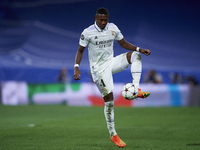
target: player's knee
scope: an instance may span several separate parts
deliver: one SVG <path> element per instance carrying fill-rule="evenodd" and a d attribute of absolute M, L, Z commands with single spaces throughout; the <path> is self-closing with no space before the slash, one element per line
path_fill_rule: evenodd
<path fill-rule="evenodd" d="M 132 52 L 131 57 L 131 62 L 132 64 L 135 60 L 139 61 L 137 60 L 141 60 L 141 54 L 138 52 L 134 52 L 136 51 Z"/>
<path fill-rule="evenodd" d="M 138 54 L 137 59 L 140 60 L 141 60 L 141 55 L 138 51 L 137 54 L 138 52 L 137 56 Z"/>
<path fill-rule="evenodd" d="M 107 95 L 103 97 L 104 101 L 106 102 L 113 101 L 113 92 L 112 92 Z"/>

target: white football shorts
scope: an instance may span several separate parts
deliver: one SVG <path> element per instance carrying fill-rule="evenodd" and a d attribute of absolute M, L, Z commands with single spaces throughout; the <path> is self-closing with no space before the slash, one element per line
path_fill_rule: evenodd
<path fill-rule="evenodd" d="M 126 55 L 128 53 L 124 53 L 112 58 L 112 61 L 102 72 L 98 73 L 93 73 L 92 76 L 94 82 L 98 88 L 102 96 L 103 97 L 107 95 L 112 92 L 112 90 L 114 87 L 113 78 L 112 74 L 114 74 L 122 71 L 123 70 L 124 70 L 130 65 L 127 60 Z"/>

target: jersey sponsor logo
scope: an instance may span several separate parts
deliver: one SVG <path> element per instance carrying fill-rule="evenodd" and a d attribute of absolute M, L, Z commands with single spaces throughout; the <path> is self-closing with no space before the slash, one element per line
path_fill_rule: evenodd
<path fill-rule="evenodd" d="M 111 47 L 114 40 L 112 39 L 108 39 L 110 40 L 97 41 L 96 40 L 96 45 L 100 46 L 98 47 L 101 48 Z"/>
<path fill-rule="evenodd" d="M 81 40 L 84 40 L 85 38 L 83 34 L 81 34 Z"/>
<path fill-rule="evenodd" d="M 105 44 L 111 43 L 115 40 L 112 39 L 108 39 L 110 40 L 97 41 L 96 40 L 96 45 Z"/>

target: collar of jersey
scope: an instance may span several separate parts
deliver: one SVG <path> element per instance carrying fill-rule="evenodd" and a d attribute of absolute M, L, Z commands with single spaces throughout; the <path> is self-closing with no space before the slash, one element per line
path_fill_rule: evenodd
<path fill-rule="evenodd" d="M 102 32 L 108 30 L 108 24 L 110 23 L 107 23 L 106 27 L 103 29 L 99 28 L 97 24 L 96 25 L 96 20 L 94 25 L 96 29 L 100 32 Z"/>

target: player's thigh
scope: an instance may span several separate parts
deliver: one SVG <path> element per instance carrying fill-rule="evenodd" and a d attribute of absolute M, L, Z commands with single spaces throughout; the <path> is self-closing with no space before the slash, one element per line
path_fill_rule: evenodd
<path fill-rule="evenodd" d="M 102 96 L 103 97 L 107 95 L 112 92 L 112 90 L 114 87 L 113 83 L 112 70 L 111 72 L 112 68 L 112 65 L 109 65 L 103 72 L 99 73 L 93 73 L 92 75 L 94 83 L 95 83 L 99 90 Z"/>
<path fill-rule="evenodd" d="M 126 69 L 130 64 L 128 63 L 127 56 L 126 57 L 127 53 L 122 53 L 124 54 L 121 54 L 113 58 L 112 63 L 112 74 L 114 74 Z"/>

